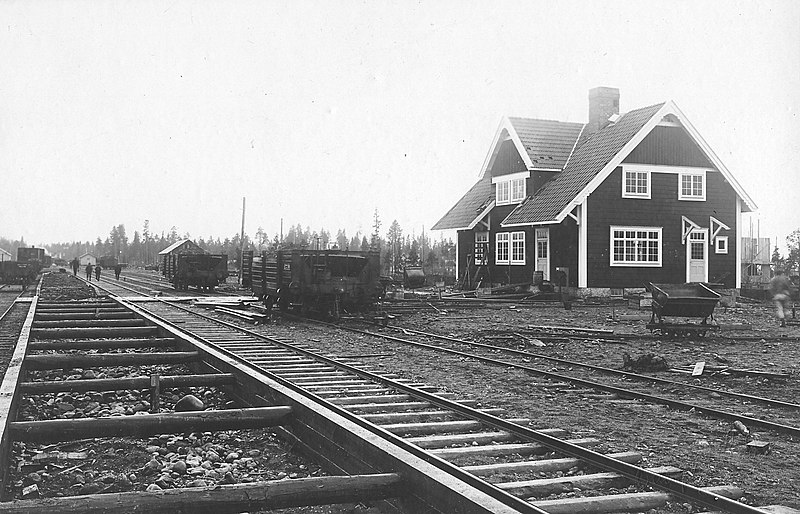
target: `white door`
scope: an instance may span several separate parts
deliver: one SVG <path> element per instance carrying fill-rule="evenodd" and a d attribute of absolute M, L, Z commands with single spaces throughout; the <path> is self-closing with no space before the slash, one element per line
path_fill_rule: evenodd
<path fill-rule="evenodd" d="M 707 263 L 708 257 L 707 252 L 708 248 L 707 241 L 707 229 L 693 230 L 689 235 L 687 243 L 687 282 L 707 282 Z"/>
<path fill-rule="evenodd" d="M 535 231 L 536 252 L 535 271 L 542 271 L 544 280 L 549 280 L 549 228 L 537 228 Z"/>

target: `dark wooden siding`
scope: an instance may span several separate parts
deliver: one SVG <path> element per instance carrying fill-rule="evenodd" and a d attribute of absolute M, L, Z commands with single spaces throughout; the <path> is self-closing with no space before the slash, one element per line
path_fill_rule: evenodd
<path fill-rule="evenodd" d="M 491 176 L 493 177 L 526 171 L 527 168 L 516 147 L 510 139 L 502 142 L 490 171 Z"/>
<path fill-rule="evenodd" d="M 686 278 L 686 249 L 681 239 L 681 216 L 685 216 L 704 228 L 709 228 L 709 217 L 713 216 L 730 227 L 728 231 L 722 230 L 719 235 L 730 237 L 728 254 L 716 254 L 712 245 L 708 251 L 709 267 L 708 278 L 710 282 L 722 283 L 729 287 L 735 287 L 736 252 L 735 217 L 736 193 L 719 172 L 706 172 L 706 202 L 678 201 L 678 175 L 670 173 L 651 173 L 651 199 L 621 199 L 622 168 L 617 168 L 588 198 L 588 287 L 642 287 L 647 281 L 667 283 L 683 283 Z M 613 225 L 662 227 L 662 267 L 613 267 L 609 266 L 610 238 L 609 228 Z"/>
<path fill-rule="evenodd" d="M 550 225 L 550 275 L 551 280 L 555 280 L 556 267 L 564 267 L 568 268 L 569 287 L 577 287 L 578 235 L 577 225 L 572 218 L 567 217 L 560 225 Z M 536 255 L 531 253 L 532 257 Z"/>
<path fill-rule="evenodd" d="M 654 164 L 662 165 L 680 166 L 713 167 L 705 155 L 683 128 L 677 127 L 666 127 L 656 126 L 644 139 L 622 162 L 629 163 Z"/>

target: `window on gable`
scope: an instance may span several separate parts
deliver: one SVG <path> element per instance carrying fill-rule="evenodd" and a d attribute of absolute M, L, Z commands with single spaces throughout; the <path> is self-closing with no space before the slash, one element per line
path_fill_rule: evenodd
<path fill-rule="evenodd" d="M 705 173 L 681 173 L 679 176 L 679 200 L 705 200 Z"/>
<path fill-rule="evenodd" d="M 650 172 L 645 170 L 631 169 L 624 169 L 623 178 L 622 198 L 644 198 L 648 199 L 651 197 L 650 188 Z"/>
<path fill-rule="evenodd" d="M 496 202 L 498 205 L 502 204 L 506 204 L 510 202 L 510 181 L 497 182 L 496 198 Z"/>
<path fill-rule="evenodd" d="M 610 266 L 627 266 L 660 267 L 662 251 L 662 229 L 658 227 L 627 227 L 611 226 L 610 231 L 610 245 L 611 249 Z"/>
<path fill-rule="evenodd" d="M 519 178 L 511 180 L 511 202 L 519 202 L 525 199 L 526 191 L 526 182 L 524 178 Z"/>

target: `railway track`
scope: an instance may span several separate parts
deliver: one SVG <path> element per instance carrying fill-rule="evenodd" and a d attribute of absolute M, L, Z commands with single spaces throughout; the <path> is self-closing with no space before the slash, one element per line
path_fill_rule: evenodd
<path fill-rule="evenodd" d="M 569 439 L 565 431 L 554 429 L 531 430 L 528 419 L 502 419 L 502 410 L 476 408 L 467 401 L 455 401 L 423 384 L 409 384 L 345 359 L 335 360 L 293 345 L 289 342 L 245 332 L 256 339 L 242 341 L 208 326 L 209 318 L 201 319 L 196 311 L 186 310 L 180 325 L 226 350 L 243 357 L 282 380 L 297 384 L 341 409 L 341 415 L 350 414 L 356 420 L 378 425 L 381 431 L 400 437 L 395 443 L 402 443 L 447 471 L 468 480 L 475 481 L 475 476 L 499 478 L 508 473 L 533 476 L 544 471 L 563 472 L 577 466 L 598 467 L 608 471 L 548 479 L 537 478 L 492 483 L 495 489 L 520 496 L 536 509 L 552 512 L 573 512 L 581 504 L 590 503 L 593 512 L 614 512 L 631 503 L 656 509 L 669 498 L 669 493 L 651 494 L 646 486 L 655 485 L 692 497 L 692 501 L 719 509 L 725 501 L 717 493 L 725 492 L 737 495 L 741 492 L 734 490 L 708 492 L 668 478 L 680 471 L 674 468 L 643 469 L 623 461 L 642 457 L 626 453 L 609 457 L 586 448 L 601 443 L 591 439 Z M 612 489 L 630 485 L 633 476 L 646 485 L 640 491 L 621 495 L 594 496 L 590 498 L 543 500 L 539 499 L 580 488 Z M 561 453 L 561 459 L 522 460 L 538 454 L 550 454 L 554 448 Z M 730 502 L 731 509 L 750 509 L 736 502 Z M 239 333 L 243 329 L 225 324 Z M 161 303 L 159 309 L 172 309 Z"/>
<path fill-rule="evenodd" d="M 277 487 L 287 499 L 284 506 L 300 505 L 321 487 L 330 495 L 316 502 L 383 500 L 385 509 L 406 512 L 612 512 L 660 509 L 669 501 L 691 502 L 695 506 L 730 512 L 764 512 L 730 499 L 743 495 L 736 487 L 696 488 L 675 478 L 681 471 L 676 468 L 647 469 L 636 465 L 643 457 L 631 451 L 607 455 L 593 449 L 603 442 L 587 438 L 571 439 L 564 430 L 536 426 L 530 420 L 508 418 L 501 409 L 488 408 L 439 390 L 435 386 L 414 383 L 366 366 L 358 356 L 331 358 L 282 338 L 269 337 L 164 300 L 144 299 L 135 302 L 114 298 L 85 302 L 81 309 L 53 303 L 39 305 L 36 298 L 27 316 L 29 330 L 34 337 L 57 336 L 58 340 L 32 342 L 30 348 L 46 355 L 29 355 L 19 371 L 45 366 L 89 367 L 141 361 L 163 363 L 164 359 L 186 359 L 196 378 L 200 371 L 213 372 L 210 376 L 233 375 L 236 380 L 225 387 L 247 416 L 269 412 L 274 429 L 339 476 L 313 482 L 294 481 L 296 495 L 270 483 L 259 484 L 262 488 Z M 97 494 L 79 497 L 82 505 L 157 505 L 164 511 L 175 510 L 177 504 L 189 510 L 216 509 L 224 496 L 231 510 L 273 507 L 268 498 L 257 504 L 231 501 L 237 493 L 254 494 L 241 484 L 214 488 L 189 488 L 180 495 L 169 495 L 170 491 Z M 12 421 L 6 425 L 6 440 L 43 433 L 74 434 L 100 436 L 140 418 L 160 417 L 181 424 L 167 413 L 95 419 L 57 420 L 59 429 L 43 428 L 42 421 Z M 30 504 L 65 507 L 78 503 L 74 498 L 26 501 Z M 141 347 L 156 344 L 156 339 L 169 339 L 174 351 L 141 352 Z M 37 387 L 73 387 L 91 378 Z M 0 504 L 0 511 L 25 504 L 26 500 Z M 129 348 L 123 352 L 98 353 L 109 346 Z M 116 382 L 115 388 L 147 385 Z M 91 356 L 77 350 L 95 347 Z M 226 425 L 206 425 L 208 431 Z M 32 391 L 30 383 L 19 389 Z"/>
<path fill-rule="evenodd" d="M 348 329 L 359 333 L 441 352 L 446 352 L 478 360 L 491 365 L 516 368 L 564 385 L 559 391 L 580 395 L 592 394 L 594 398 L 615 401 L 622 399 L 648 402 L 734 422 L 739 421 L 747 426 L 800 437 L 800 406 L 790 391 L 784 398 L 767 398 L 729 389 L 713 388 L 684 381 L 672 380 L 594 365 L 538 353 L 530 349 L 521 349 L 473 341 L 396 326 L 389 326 L 398 336 L 389 336 L 385 333 L 366 330 Z M 766 374 L 778 380 L 788 379 L 790 375 Z M 727 403 L 722 409 L 720 403 Z"/>

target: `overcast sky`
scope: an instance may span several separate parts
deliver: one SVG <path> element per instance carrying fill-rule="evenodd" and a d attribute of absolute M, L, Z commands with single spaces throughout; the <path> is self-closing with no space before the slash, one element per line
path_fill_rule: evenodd
<path fill-rule="evenodd" d="M 620 88 L 622 112 L 673 99 L 760 207 L 760 236 L 781 239 L 800 225 L 800 1 L 511 1 L 252 1 L 0 1 L 0 236 L 36 243 L 95 239 L 122 222 L 131 237 L 147 218 L 156 234 L 174 227 L 195 236 L 232 236 L 240 229 L 242 196 L 248 197 L 246 231 L 252 238 L 259 225 L 272 235 L 288 224 L 370 234 L 374 209 L 378 209 L 385 231 L 396 218 L 406 233 L 428 230 L 476 180 L 502 115 L 586 122 L 588 89 L 599 85 Z"/>

